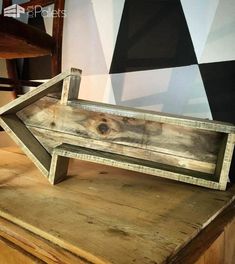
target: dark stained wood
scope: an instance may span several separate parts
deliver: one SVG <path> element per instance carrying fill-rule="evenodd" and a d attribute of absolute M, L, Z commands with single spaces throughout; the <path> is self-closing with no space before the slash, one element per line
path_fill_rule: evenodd
<path fill-rule="evenodd" d="M 224 233 L 223 231 L 220 235 L 213 243 L 205 253 L 204 256 L 204 260 L 206 264 L 224 264 Z"/>
<path fill-rule="evenodd" d="M 12 0 L 5 0 L 1 1 L 3 2 L 2 8 L 4 9 L 6 7 L 11 5 L 12 4 Z"/>
<path fill-rule="evenodd" d="M 54 17 L 53 22 L 53 38 L 55 41 L 55 48 L 53 49 L 52 58 L 51 71 L 52 69 L 52 77 L 55 76 L 61 72 L 62 56 L 62 46 L 63 26 L 63 18 L 61 18 L 61 13 L 60 16 L 58 16 Z M 54 10 L 58 11 L 59 10 L 64 10 L 64 6 L 65 4 L 64 0 L 56 0 L 55 3 Z"/>
<path fill-rule="evenodd" d="M 23 58 L 38 57 L 47 55 L 51 55 L 51 67 L 52 77 L 55 76 L 61 72 L 62 48 L 63 22 L 64 15 L 61 12 L 60 15 L 54 17 L 53 22 L 53 35 L 51 36 L 44 32 L 36 28 L 21 22 L 12 18 L 0 16 L 0 58 L 12 59 L 17 58 Z M 54 8 L 57 12 L 59 10 L 63 12 L 64 8 L 64 0 L 33 0 L 28 2 L 20 5 L 26 9 L 30 8 L 31 10 L 39 6 L 47 6 L 54 3 Z M 13 90 L 14 90 L 16 95 L 21 93 L 21 85 L 15 82 Z M 3 4 L 3 8 L 11 5 L 11 0 L 5 0 Z M 14 78 L 13 76 L 9 76 L 13 79 L 18 80 L 18 77 Z"/>
<path fill-rule="evenodd" d="M 12 86 L 11 84 L 14 95 L 14 98 L 16 98 L 18 94 L 21 94 L 22 92 L 22 88 L 20 84 L 19 84 L 17 68 L 16 61 L 16 60 L 11 59 L 13 60 L 6 60 L 6 65 L 8 77 L 14 80 L 14 84 Z"/>
<path fill-rule="evenodd" d="M 36 87 L 42 84 L 42 82 L 33 81 L 25 80 L 17 80 L 9 78 L 4 78 L 0 77 L 0 82 L 1 84 L 5 84 L 12 85 L 12 86 L 18 83 L 23 86 L 29 86 Z"/>
<path fill-rule="evenodd" d="M 55 46 L 55 41 L 51 36 L 46 33 L 41 31 L 36 28 L 12 18 L 0 16 L 0 58 L 6 58 L 8 59 L 19 58 L 36 57 L 45 55 L 52 54 L 53 50 Z"/>
<path fill-rule="evenodd" d="M 0 91 L 3 91 L 14 92 L 14 88 L 11 86 L 0 86 Z M 15 97 L 15 96 L 14 95 L 14 97 Z"/>
<path fill-rule="evenodd" d="M 224 232 L 225 238 L 225 242 L 224 246 L 225 250 L 225 256 L 224 263 L 227 264 L 234 264 L 235 262 L 235 219 L 233 219 L 233 221 L 229 224 L 226 227 Z"/>

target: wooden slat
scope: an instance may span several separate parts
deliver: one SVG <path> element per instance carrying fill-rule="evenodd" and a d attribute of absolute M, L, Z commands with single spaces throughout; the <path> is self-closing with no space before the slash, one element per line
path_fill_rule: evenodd
<path fill-rule="evenodd" d="M 18 81 L 19 77 L 18 75 L 16 61 L 14 60 L 8 60 L 7 58 L 6 63 L 6 65 L 8 77 L 15 80 L 15 83 L 13 87 L 14 94 L 14 98 L 16 98 L 18 94 L 22 94 L 22 88 Z"/>
<path fill-rule="evenodd" d="M 64 72 L 53 78 L 47 82 L 37 87 L 37 89 L 31 91 L 25 94 L 1 108 L 0 109 L 0 115 L 5 114 L 15 113 L 25 107 L 33 103 L 49 93 L 51 93 L 61 91 L 63 79 L 70 75 L 75 75 L 79 74 L 80 76 L 80 72 L 77 70 L 72 68 Z"/>
<path fill-rule="evenodd" d="M 89 262 L 83 260 L 77 256 L 76 256 L 61 248 L 47 241 L 12 223 L 0 217 L 0 236 L 2 237 L 14 245 L 14 247 L 19 247 L 20 249 L 25 251 L 38 258 L 46 263 L 51 263 L 56 264 L 54 263 L 75 264 L 84 264 Z M 26 263 L 24 262 L 13 262 L 14 264 L 17 263 Z M 11 259 L 6 259 L 9 261 Z M 1 261 L 1 255 L 0 258 Z"/>
<path fill-rule="evenodd" d="M 128 156 L 136 158 L 140 158 L 160 163 L 167 164 L 174 166 L 179 167 L 179 163 L 176 158 L 172 155 L 167 155 L 153 151 L 148 150 L 135 147 L 122 145 L 104 141 L 96 140 L 88 138 L 81 137 L 74 135 L 68 134 L 61 132 L 51 131 L 47 129 L 43 129 L 30 126 L 27 126 L 28 128 L 33 134 L 42 144 L 46 148 L 49 153 L 52 153 L 54 148 L 63 143 L 80 146 L 92 149 L 100 150 Z M 184 158 L 180 157 L 180 163 L 184 168 L 207 173 L 213 174 L 215 168 L 215 164 L 201 161 Z"/>
<path fill-rule="evenodd" d="M 64 18 L 63 14 L 60 13 L 60 15 L 54 17 L 53 22 L 53 27 L 52 34 L 53 38 L 56 42 L 56 46 L 55 47 L 52 54 L 52 62 L 51 66 L 52 72 L 52 76 L 55 76 L 61 72 L 62 54 L 62 44 L 63 28 L 63 24 Z M 65 0 L 57 0 L 55 1 L 54 10 L 56 10 L 58 12 L 64 12 Z"/>
<path fill-rule="evenodd" d="M 49 173 L 51 158 L 50 154 L 45 150 L 42 146 L 30 132 L 22 122 L 14 115 L 6 115 L 1 117 L 0 118 L 0 124 L 4 129 L 12 138 L 18 145 L 28 156 L 45 176 L 47 177 Z"/>
<path fill-rule="evenodd" d="M 221 186 L 225 186 L 223 187 L 226 188 L 231 163 L 233 155 L 234 146 L 233 137 L 234 135 L 232 134 L 228 134 L 224 136 L 223 145 L 222 143 L 221 148 L 218 157 L 216 169 L 215 173 L 215 177 L 220 180 L 219 181 Z"/>
<path fill-rule="evenodd" d="M 29 254 L 28 254 L 19 248 L 15 245 L 4 239 L 0 237 L 0 263 L 4 264 L 8 264 L 25 263 L 23 264 L 44 263 Z"/>
<path fill-rule="evenodd" d="M 179 167 L 202 171 L 209 173 L 214 173 L 216 162 L 222 136 L 216 132 L 205 131 L 161 123 L 153 121 L 142 120 L 97 112 L 93 112 L 81 109 L 79 104 L 75 101 L 68 105 L 61 105 L 58 100 L 51 98 L 43 98 L 43 99 L 28 107 L 19 112 L 18 115 L 25 124 L 31 129 L 35 129 L 39 128 L 48 130 L 48 134 L 54 133 L 55 144 L 66 143 L 67 138 L 74 136 L 78 137 L 78 140 L 84 138 L 82 146 L 88 147 L 88 143 L 91 148 L 96 148 L 100 149 L 99 146 L 103 145 L 104 150 L 124 155 L 124 151 L 132 157 L 137 157 Z M 63 141 L 56 137 L 58 131 L 64 134 Z M 90 144 L 92 139 L 94 145 Z M 44 135 L 46 140 L 48 135 Z"/>
<path fill-rule="evenodd" d="M 67 105 L 67 104 L 69 100 L 73 100 L 78 98 L 80 85 L 81 80 L 81 76 L 77 75 L 73 75 L 75 76 L 70 76 L 65 78 L 63 82 L 63 86 L 61 96 L 61 101 L 60 101 L 62 105 Z"/>
<path fill-rule="evenodd" d="M 59 181 L 65 177 L 67 172 L 67 162 L 65 167 L 63 167 L 64 160 L 61 160 L 57 157 L 59 156 L 93 162 L 120 168 L 139 172 L 161 177 L 189 183 L 197 185 L 211 188 L 216 189 L 220 189 L 221 187 L 218 183 L 213 181 L 213 178 L 209 175 L 190 172 L 186 170 L 180 170 L 178 173 L 175 168 L 165 167 L 162 168 L 162 164 L 156 164 L 156 163 L 143 160 L 130 158 L 128 157 L 96 150 L 92 150 L 65 144 L 63 144 L 55 149 L 53 155 L 54 156 L 55 164 L 50 172 L 49 178 L 52 184 L 53 183 L 57 182 L 57 177 Z M 62 166 L 63 170 L 59 170 Z"/>
<path fill-rule="evenodd" d="M 87 110 L 97 112 L 107 113 L 111 114 L 124 116 L 132 118 L 136 118 L 145 120 L 161 122 L 175 125 L 184 126 L 201 129 L 206 130 L 221 132 L 228 133 L 235 133 L 235 129 L 233 125 L 228 123 L 207 120 L 205 119 L 190 117 L 176 115 L 140 109 L 135 109 L 128 107 L 119 106 L 100 103 L 96 102 L 96 103 L 89 101 L 83 100 L 79 100 L 78 104 L 79 104 L 81 108 Z"/>
<path fill-rule="evenodd" d="M 51 165 L 50 170 L 49 176 L 49 180 L 51 183 L 52 184 L 56 184 L 60 182 L 66 178 L 68 170 L 69 162 L 69 158 L 60 156 L 55 154 L 52 157 Z"/>
<path fill-rule="evenodd" d="M 0 58 L 11 59 L 19 58 L 36 57 L 51 54 L 56 44 L 54 39 L 48 34 L 34 27 L 19 21 L 10 17 L 5 17 L 0 14 Z"/>
<path fill-rule="evenodd" d="M 182 249 L 181 257 L 187 252 L 190 257 L 203 249 L 204 245 L 208 247 L 208 241 L 216 239 L 217 234 L 234 215 L 234 207 L 229 208 L 225 215 L 220 217 L 220 221 L 210 224 L 223 209 L 229 205 L 234 196 L 234 187 L 225 192 L 220 192 L 178 183 L 155 177 L 145 177 L 138 173 L 86 162 L 72 161 L 69 170 L 69 179 L 53 187 L 39 173 L 24 155 L 0 150 L 0 215 L 5 218 L 39 236 L 95 263 L 106 263 L 119 264 L 134 263 L 138 264 L 163 263 Z M 205 230 L 204 235 L 190 251 L 185 251 L 185 246 L 207 226 L 211 228 L 209 232 Z M 183 258 L 180 263 L 192 264 Z"/>

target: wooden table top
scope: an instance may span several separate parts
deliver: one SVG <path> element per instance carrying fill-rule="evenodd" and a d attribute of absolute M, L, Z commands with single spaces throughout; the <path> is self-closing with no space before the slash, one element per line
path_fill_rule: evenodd
<path fill-rule="evenodd" d="M 226 192 L 207 189 L 143 174 L 97 164 L 72 160 L 70 164 L 68 179 L 55 186 L 51 186 L 47 179 L 42 175 L 28 158 L 17 149 L 0 149 L 0 216 L 27 230 L 52 242 L 92 263 L 106 263 L 125 264 L 129 263 L 142 264 L 162 263 L 181 249 L 203 229 L 225 208 L 232 202 L 235 196 L 235 187 L 229 188 Z"/>

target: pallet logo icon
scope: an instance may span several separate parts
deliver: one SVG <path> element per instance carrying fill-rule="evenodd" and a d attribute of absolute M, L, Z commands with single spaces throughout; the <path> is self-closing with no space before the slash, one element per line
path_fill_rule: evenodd
<path fill-rule="evenodd" d="M 24 14 L 25 13 L 25 9 L 19 5 L 15 4 L 14 4 L 10 6 L 5 8 L 4 11 L 4 16 L 6 17 L 19 18 L 21 14 Z"/>

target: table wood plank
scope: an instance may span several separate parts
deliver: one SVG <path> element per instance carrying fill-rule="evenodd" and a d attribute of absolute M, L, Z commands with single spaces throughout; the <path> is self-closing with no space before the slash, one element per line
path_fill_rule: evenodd
<path fill-rule="evenodd" d="M 225 192 L 217 191 L 189 185 L 138 173 L 92 163 L 75 160 L 70 161 L 68 180 L 52 187 L 25 155 L 0 150 L 0 216 L 76 254 L 93 263 L 128 263 L 143 264 L 162 263 L 173 254 L 177 253 L 181 249 L 216 217 L 234 198 L 234 187 Z"/>

